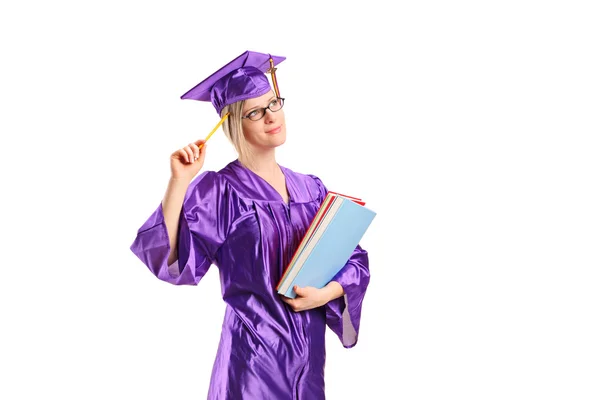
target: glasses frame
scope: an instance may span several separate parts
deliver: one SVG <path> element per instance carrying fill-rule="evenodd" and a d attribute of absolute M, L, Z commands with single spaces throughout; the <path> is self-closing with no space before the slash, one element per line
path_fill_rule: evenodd
<path fill-rule="evenodd" d="M 276 99 L 281 101 L 281 106 L 280 108 L 276 110 L 272 110 L 270 105 L 266 107 L 258 108 L 252 110 L 251 112 L 258 111 L 259 111 L 263 114 L 257 119 L 252 119 L 247 115 L 240 117 L 243 119 L 247 119 L 251 121 L 258 121 L 262 119 L 266 114 L 266 110 L 268 109 L 272 112 L 277 112 L 281 110 L 283 108 L 285 99 L 281 97 L 276 97 Z"/>

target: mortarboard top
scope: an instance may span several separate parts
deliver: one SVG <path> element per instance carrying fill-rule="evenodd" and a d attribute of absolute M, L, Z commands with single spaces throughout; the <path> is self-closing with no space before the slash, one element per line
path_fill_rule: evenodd
<path fill-rule="evenodd" d="M 224 66 L 180 97 L 184 99 L 190 99 L 202 101 L 211 101 L 219 114 L 224 107 L 237 101 L 260 96 L 264 94 L 270 90 L 270 85 L 264 74 L 270 72 L 273 67 L 284 61 L 284 57 L 250 51 L 246 51 Z"/>
<path fill-rule="evenodd" d="M 246 51 L 234 59 L 181 96 L 181 99 L 190 99 L 202 101 L 211 101 L 219 116 L 224 107 L 235 102 L 261 96 L 270 91 L 271 87 L 264 73 L 271 73 L 276 96 L 280 97 L 275 72 L 275 66 L 285 60 L 285 57 L 250 51 Z M 227 118 L 228 114 L 226 114 L 205 140 L 209 138 Z"/>

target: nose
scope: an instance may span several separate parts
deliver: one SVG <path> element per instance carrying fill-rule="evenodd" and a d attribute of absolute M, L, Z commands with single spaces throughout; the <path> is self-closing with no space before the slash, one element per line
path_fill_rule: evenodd
<path fill-rule="evenodd" d="M 274 112 L 267 108 L 265 111 L 265 117 L 264 115 L 265 123 L 272 123 L 274 120 Z"/>

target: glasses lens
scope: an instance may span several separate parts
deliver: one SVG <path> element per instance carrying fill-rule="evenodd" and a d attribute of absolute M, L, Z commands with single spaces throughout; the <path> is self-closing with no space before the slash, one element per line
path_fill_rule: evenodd
<path fill-rule="evenodd" d="M 264 115 L 265 111 L 264 109 L 258 109 L 254 111 L 248 116 L 249 119 L 253 121 L 257 121 L 261 119 Z"/>
<path fill-rule="evenodd" d="M 283 106 L 284 99 L 282 98 L 278 98 L 272 101 L 268 108 L 272 111 L 276 111 L 280 110 Z"/>
<path fill-rule="evenodd" d="M 273 112 L 279 111 L 283 106 L 284 102 L 284 98 L 277 98 L 275 99 L 269 103 L 268 108 L 269 109 Z M 266 111 L 265 109 L 256 109 L 249 114 L 248 113 L 247 118 L 253 121 L 257 121 L 261 119 L 264 115 Z"/>

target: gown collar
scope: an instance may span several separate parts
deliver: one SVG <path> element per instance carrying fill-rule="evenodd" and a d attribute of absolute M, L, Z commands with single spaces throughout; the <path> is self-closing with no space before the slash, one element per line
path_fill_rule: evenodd
<path fill-rule="evenodd" d="M 285 204 L 281 196 L 273 186 L 257 174 L 245 166 L 237 159 L 228 164 L 221 172 L 225 172 L 229 169 L 235 176 L 236 180 L 239 185 L 235 185 L 237 190 L 241 190 L 243 192 L 242 196 L 251 198 L 257 200 L 263 200 L 280 202 Z M 294 172 L 278 164 L 284 176 L 289 198 L 289 204 L 292 204 L 302 197 L 298 189 L 298 185 Z"/>

